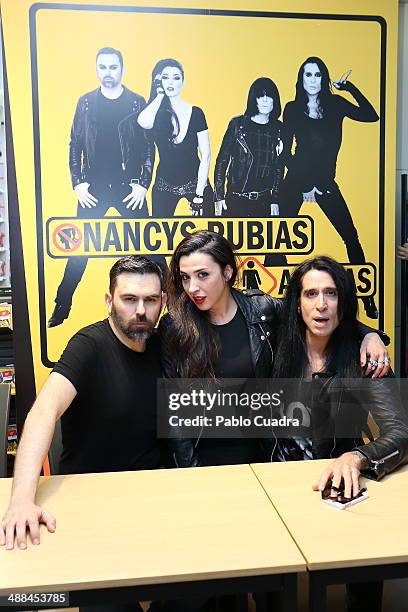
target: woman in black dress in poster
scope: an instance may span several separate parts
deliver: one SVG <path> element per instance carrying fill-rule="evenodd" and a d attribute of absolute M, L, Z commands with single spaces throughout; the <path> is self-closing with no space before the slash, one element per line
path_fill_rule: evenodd
<path fill-rule="evenodd" d="M 180 199 L 187 198 L 193 215 L 213 216 L 213 193 L 208 181 L 208 176 L 210 161 L 210 147 L 207 123 L 202 109 L 185 102 L 181 97 L 181 92 L 184 82 L 184 71 L 182 66 L 176 59 L 161 59 L 153 69 L 151 92 L 148 104 L 139 116 L 138 122 L 145 130 L 153 130 L 153 136 L 159 152 L 160 159 L 152 192 L 152 217 L 172 217 Z"/>
<path fill-rule="evenodd" d="M 328 70 L 323 61 L 317 57 L 308 57 L 300 67 L 297 80 L 295 100 L 288 103 L 284 110 L 283 120 L 290 150 L 294 138 L 296 142 L 296 149 L 294 155 L 286 155 L 288 171 L 282 186 L 280 199 L 282 216 L 297 216 L 304 201 L 316 202 L 320 207 L 345 243 L 350 264 L 365 264 L 365 256 L 359 240 L 357 231 L 346 202 L 335 180 L 337 158 L 342 142 L 342 125 L 345 117 L 362 122 L 376 122 L 379 118 L 373 106 L 354 84 L 347 80 L 347 74 L 338 81 L 331 83 Z M 361 297 L 368 318 L 378 318 L 378 313 L 373 297 Z M 333 94 L 332 86 L 341 91 L 346 91 L 352 95 L 356 104 L 350 102 L 342 96 Z"/>

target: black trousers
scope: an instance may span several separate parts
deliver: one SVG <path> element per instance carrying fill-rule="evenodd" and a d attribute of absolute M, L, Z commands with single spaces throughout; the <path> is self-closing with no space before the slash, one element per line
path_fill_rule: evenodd
<path fill-rule="evenodd" d="M 225 200 L 228 209 L 222 214 L 226 217 L 253 218 L 271 217 L 270 213 L 271 197 L 268 193 L 263 195 L 256 200 L 251 200 L 248 198 L 242 196 L 226 193 Z M 268 267 L 279 266 L 284 266 L 287 262 L 285 255 L 279 253 L 265 254 L 264 265 Z"/>
<path fill-rule="evenodd" d="M 106 185 L 90 184 L 89 191 L 98 201 L 95 207 L 89 208 L 83 208 L 78 202 L 77 213 L 77 219 L 99 219 L 104 217 L 108 209 L 112 206 L 116 208 L 123 218 L 139 218 L 143 219 L 149 216 L 146 202 L 145 201 L 141 209 L 132 210 L 126 208 L 127 203 L 122 202 L 123 198 L 130 194 L 131 190 L 129 183 L 121 182 L 110 186 Z M 89 258 L 82 256 L 73 257 L 68 258 L 63 277 L 57 291 L 55 302 L 60 305 L 67 307 L 71 306 L 73 295 L 85 271 Z"/>
<path fill-rule="evenodd" d="M 322 195 L 315 194 L 316 202 L 329 220 L 345 244 L 349 260 L 353 264 L 365 264 L 365 256 L 358 237 L 358 234 L 346 202 L 337 184 L 334 180 L 330 180 L 323 189 L 316 185 L 316 188 L 323 192 Z M 304 187 L 289 171 L 282 185 L 280 192 L 281 215 L 287 217 L 296 217 L 298 214 L 303 202 L 303 195 Z"/>
<path fill-rule="evenodd" d="M 152 213 L 154 218 L 169 218 L 173 217 L 179 201 L 184 197 L 191 203 L 196 193 L 190 193 L 183 195 L 175 194 L 165 190 L 159 189 L 156 184 L 155 184 L 152 190 Z M 211 185 L 207 184 L 203 193 L 203 217 L 214 217 L 214 204 L 213 191 Z"/>

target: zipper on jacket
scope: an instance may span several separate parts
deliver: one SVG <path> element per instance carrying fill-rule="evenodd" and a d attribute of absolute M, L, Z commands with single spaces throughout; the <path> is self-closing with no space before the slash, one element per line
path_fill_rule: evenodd
<path fill-rule="evenodd" d="M 253 155 L 249 148 L 247 144 L 244 136 L 242 132 L 243 127 L 242 124 L 239 128 L 239 132 L 237 138 L 237 140 L 240 145 L 243 149 L 246 154 L 251 156 L 251 160 L 245 180 L 242 187 L 242 191 L 244 191 L 247 183 L 248 181 L 249 174 L 252 167 L 253 161 Z"/>
<path fill-rule="evenodd" d="M 131 117 L 136 114 L 132 109 L 132 112 L 125 116 L 118 124 L 117 128 L 120 145 L 122 160 L 122 168 L 124 172 L 126 170 L 126 166 L 124 152 L 124 146 L 122 137 L 120 129 L 122 124 Z"/>
<path fill-rule="evenodd" d="M 387 460 L 399 454 L 399 451 L 397 450 L 387 455 L 383 458 L 379 460 L 376 460 L 370 459 L 370 462 L 376 466 L 382 464 Z"/>

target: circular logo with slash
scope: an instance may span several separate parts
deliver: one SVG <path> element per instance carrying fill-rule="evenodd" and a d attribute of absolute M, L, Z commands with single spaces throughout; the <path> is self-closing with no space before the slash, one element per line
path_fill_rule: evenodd
<path fill-rule="evenodd" d="M 52 240 L 55 247 L 60 251 L 64 253 L 71 253 L 76 250 L 81 246 L 83 237 L 80 228 L 72 223 L 67 222 L 59 225 L 54 230 L 52 236 Z"/>

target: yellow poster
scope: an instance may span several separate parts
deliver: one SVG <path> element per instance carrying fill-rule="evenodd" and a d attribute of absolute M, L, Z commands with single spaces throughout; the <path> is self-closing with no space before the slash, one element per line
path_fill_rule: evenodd
<path fill-rule="evenodd" d="M 394 326 L 394 210 L 397 1 L 384 2 L 303 0 L 187 2 L 119 0 L 62 3 L 1 0 L 1 5 L 30 320 L 37 383 L 41 383 L 72 335 L 80 328 L 106 316 L 103 298 L 114 259 L 129 253 L 148 253 L 164 264 L 181 238 L 195 229 L 208 228 L 225 234 L 241 257 L 242 284 L 281 296 L 293 265 L 310 255 L 328 254 L 347 265 L 356 282 L 362 321 L 391 333 Z M 191 109 L 180 125 L 173 110 L 177 107 Z"/>

